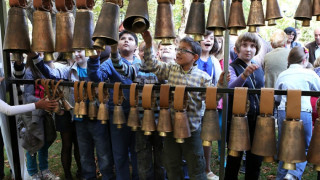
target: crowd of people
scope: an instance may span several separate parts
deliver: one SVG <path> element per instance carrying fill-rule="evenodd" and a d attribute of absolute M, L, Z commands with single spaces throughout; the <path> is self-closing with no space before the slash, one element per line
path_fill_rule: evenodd
<path fill-rule="evenodd" d="M 15 73 L 26 79 L 49 79 L 69 81 L 86 81 L 131 84 L 135 82 L 141 85 L 148 84 L 155 84 L 184 85 L 192 87 L 207 87 L 211 86 L 232 88 L 239 87 L 247 87 L 251 89 L 259 89 L 266 87 L 284 90 L 293 89 L 320 91 L 320 28 L 314 30 L 315 41 L 309 43 L 304 47 L 296 41 L 297 35 L 295 28 L 289 27 L 284 30 L 275 31 L 268 42 L 257 33 L 246 32 L 237 37 L 233 48 L 228 52 L 224 52 L 224 39 L 220 37 L 215 37 L 212 31 L 206 31 L 204 38 L 199 44 L 189 37 L 184 37 L 171 45 L 155 44 L 148 30 L 141 34 L 144 41 L 139 43 L 136 34 L 125 30 L 120 32 L 118 44 L 110 47 L 94 56 L 86 57 L 84 50 L 76 51 L 74 59 L 66 59 L 60 54 L 56 61 L 43 61 L 42 54 L 34 53 L 29 53 L 25 64 L 16 60 L 14 67 Z M 61 113 L 49 113 L 58 103 L 52 99 L 48 104 L 45 100 L 45 90 L 42 85 L 26 84 L 24 88 L 24 100 L 27 105 L 9 106 L 0 100 L 0 111 L 8 115 L 32 111 L 31 120 L 36 117 L 39 121 L 44 122 L 48 120 L 48 116 L 55 120 L 55 130 L 60 132 L 62 141 L 61 158 L 65 179 L 73 179 L 71 171 L 72 147 L 77 167 L 76 178 L 90 180 L 97 179 L 96 169 L 98 168 L 103 180 L 115 179 L 124 180 L 148 180 L 153 179 L 168 180 L 184 179 L 183 162 L 187 164 L 189 177 L 194 180 L 219 179 L 211 170 L 211 155 L 212 147 L 203 147 L 200 135 L 205 106 L 205 93 L 197 92 L 188 92 L 188 105 L 187 114 L 191 132 L 191 137 L 185 139 L 185 143 L 177 143 L 172 133 L 167 133 L 167 137 L 162 137 L 155 131 L 150 136 L 146 136 L 142 130 L 134 132 L 126 124 L 119 128 L 113 122 L 114 111 L 113 90 L 110 88 L 108 105 L 109 113 L 109 121 L 105 125 L 96 120 L 92 120 L 87 116 L 77 117 L 72 110 Z M 49 179 L 56 180 L 60 179 L 49 170 L 48 163 L 48 150 L 53 141 L 48 139 L 48 125 L 37 126 L 38 135 L 33 134 L 35 139 L 42 138 L 41 147 L 27 149 L 27 170 L 31 180 Z M 254 154 L 249 151 L 241 152 L 239 157 L 227 156 L 225 180 L 233 180 L 238 179 L 238 173 L 241 166 L 242 155 L 245 155 L 245 180 L 259 179 L 263 157 Z M 301 99 L 301 117 L 303 121 L 306 143 L 305 147 L 306 153 L 312 136 L 313 107 L 316 101 L 304 95 Z M 259 111 L 260 97 L 256 94 L 249 94 L 248 98 L 250 105 L 247 115 L 249 127 L 250 140 L 252 144 L 257 118 Z M 280 160 L 276 180 L 289 179 L 301 179 L 307 162 L 297 163 L 296 170 L 287 170 L 282 168 L 283 162 Z M 281 129 L 283 122 L 286 118 L 286 96 L 278 94 L 275 98 L 276 105 L 275 114 L 278 123 L 279 141 L 281 137 Z M 127 120 L 130 108 L 128 90 L 123 90 L 124 99 L 121 105 Z M 227 128 L 227 138 L 229 135 L 232 113 L 233 96 L 229 94 Z M 74 92 L 73 88 L 63 88 L 64 95 L 71 104 L 75 104 Z M 224 53 L 230 54 L 228 71 L 223 70 Z M 223 105 L 219 95 L 218 102 L 219 121 L 222 125 L 222 109 Z M 140 120 L 143 116 L 143 108 L 139 108 Z M 226 72 L 228 84 L 222 83 Z M 25 123 L 30 128 L 36 128 L 31 124 Z M 219 141 L 219 153 L 222 149 Z M 141 91 L 139 103 L 141 107 Z M 159 114 L 155 113 L 156 121 Z"/>

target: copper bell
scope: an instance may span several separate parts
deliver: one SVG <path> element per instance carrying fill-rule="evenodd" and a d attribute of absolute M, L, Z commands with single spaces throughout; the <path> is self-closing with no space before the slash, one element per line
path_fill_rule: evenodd
<path fill-rule="evenodd" d="M 72 105 L 64 98 L 63 97 L 62 102 L 63 106 L 66 111 L 69 111 L 73 109 Z"/>
<path fill-rule="evenodd" d="M 26 10 L 22 8 L 15 7 L 11 7 L 8 12 L 8 18 L 4 39 L 4 51 L 11 52 L 13 56 L 12 56 L 11 60 L 16 61 L 21 61 L 22 57 L 22 53 L 26 53 L 30 51 L 30 41 L 29 37 L 28 26 L 26 16 Z"/>
<path fill-rule="evenodd" d="M 232 156 L 236 157 L 239 156 L 239 151 L 245 151 L 250 150 L 250 141 L 249 128 L 248 123 L 247 116 L 237 116 L 233 115 L 232 118 L 230 130 L 229 142 L 228 145 L 229 151 L 229 155 Z"/>
<path fill-rule="evenodd" d="M 295 170 L 296 168 L 296 163 L 298 163 L 306 161 L 304 129 L 302 121 L 290 120 L 284 120 L 282 126 L 282 132 L 280 140 L 279 151 L 279 160 L 284 162 L 283 167 L 285 169 L 291 170 Z"/>
<path fill-rule="evenodd" d="M 279 5 L 277 0 L 267 0 L 266 18 L 266 19 L 268 22 L 268 26 L 272 26 L 276 25 L 276 21 L 274 20 L 279 19 L 281 19 L 282 18 Z"/>
<path fill-rule="evenodd" d="M 221 139 L 219 123 L 219 118 L 218 111 L 216 110 L 206 109 L 204 115 L 202 125 L 201 138 L 203 142 L 202 145 L 205 146 L 210 146 L 211 148 L 212 142 L 213 141 L 219 140 Z"/>
<path fill-rule="evenodd" d="M 127 123 L 128 127 L 131 127 L 132 129 L 132 131 L 137 131 L 140 126 L 139 114 L 138 107 L 131 107 L 130 110 L 128 118 L 128 122 Z"/>
<path fill-rule="evenodd" d="M 118 31 L 119 17 L 120 9 L 118 5 L 113 3 L 105 2 L 102 7 L 95 29 L 93 34 L 92 39 L 94 42 L 93 46 L 95 49 L 104 50 L 106 45 L 113 45 L 117 43 L 119 38 L 118 36 L 119 32 Z"/>
<path fill-rule="evenodd" d="M 84 115 L 87 115 L 87 105 L 85 100 L 84 100 L 80 102 L 79 109 L 79 118 L 83 118 Z"/>
<path fill-rule="evenodd" d="M 315 16 L 316 16 L 316 20 L 319 21 L 320 21 L 320 0 L 313 0 L 313 4 L 312 15 Z"/>
<path fill-rule="evenodd" d="M 97 117 L 97 113 L 98 109 L 97 111 L 96 101 L 94 100 L 95 101 L 91 101 L 89 102 L 88 117 L 92 120 L 93 120 Z"/>
<path fill-rule="evenodd" d="M 294 19 L 303 21 L 302 24 L 303 27 L 309 27 L 310 25 L 310 21 L 312 18 L 312 5 L 311 0 L 301 0 L 295 13 Z"/>
<path fill-rule="evenodd" d="M 142 128 L 144 132 L 144 135 L 151 135 L 153 130 L 154 132 L 156 129 L 155 118 L 153 110 L 147 109 L 145 109 L 144 112 L 144 114 L 142 122 L 142 127 L 144 128 Z"/>
<path fill-rule="evenodd" d="M 172 43 L 171 41 L 176 38 L 175 32 L 172 9 L 172 7 L 171 3 L 159 3 L 157 9 L 156 23 L 155 30 L 155 39 L 161 39 L 161 44 L 164 45 L 171 45 Z"/>
<path fill-rule="evenodd" d="M 264 14 L 263 11 L 262 0 L 251 0 L 250 10 L 247 24 L 249 27 L 249 32 L 256 32 L 256 27 L 260 26 L 264 26 L 265 24 Z"/>
<path fill-rule="evenodd" d="M 194 35 L 194 41 L 201 41 L 204 39 L 203 36 L 205 33 L 205 7 L 204 3 L 200 2 L 192 2 L 191 5 L 187 22 L 185 32 L 185 34 L 189 34 Z"/>
<path fill-rule="evenodd" d="M 164 137 L 166 136 L 166 133 L 174 131 L 173 130 L 171 116 L 171 114 L 170 109 L 165 108 L 161 108 L 163 109 L 160 109 L 159 118 L 157 128 L 158 133 L 159 131 L 159 136 Z"/>
<path fill-rule="evenodd" d="M 148 8 L 147 0 L 130 0 L 128 6 L 126 13 L 125 20 L 124 18 L 123 24 L 124 28 L 129 31 L 136 33 L 141 33 L 147 30 L 149 30 L 148 29 L 150 25 L 149 21 Z"/>
<path fill-rule="evenodd" d="M 237 35 L 237 31 L 246 28 L 245 18 L 243 13 L 242 0 L 232 0 L 230 11 L 230 13 L 228 23 L 228 29 L 230 29 L 230 35 Z"/>
<path fill-rule="evenodd" d="M 102 103 L 100 103 L 98 111 L 97 118 L 99 120 L 101 120 L 101 124 L 106 124 L 108 119 L 109 119 L 109 114 L 108 109 L 106 104 Z"/>
<path fill-rule="evenodd" d="M 276 145 L 275 120 L 273 116 L 258 116 L 257 119 L 254 137 L 253 140 L 251 151 L 252 153 L 260 156 L 264 156 L 264 161 L 267 162 L 274 162 L 274 156 L 277 152 Z M 265 135 L 267 134 L 268 136 Z"/>
<path fill-rule="evenodd" d="M 320 119 L 318 118 L 317 118 L 314 125 L 313 133 L 309 148 L 307 155 L 307 158 L 308 162 L 313 164 L 316 171 L 320 171 L 320 136 Z"/>
<path fill-rule="evenodd" d="M 125 116 L 123 110 L 122 106 L 118 105 L 115 105 L 114 108 L 113 120 L 113 124 L 117 125 L 117 128 L 122 128 L 122 124 L 125 124 L 126 122 Z"/>
<path fill-rule="evenodd" d="M 74 109 L 74 115 L 77 117 L 75 118 L 79 118 L 79 111 L 80 103 L 79 102 L 75 102 Z"/>
<path fill-rule="evenodd" d="M 91 10 L 85 9 L 78 9 L 76 13 L 75 23 L 74 28 L 74 33 L 73 37 L 72 48 L 75 50 L 81 50 L 85 49 L 85 55 L 86 57 L 96 55 L 96 51 L 93 48 L 93 43 L 92 38 L 94 26 L 93 21 L 93 13 Z"/>
<path fill-rule="evenodd" d="M 223 36 L 223 32 L 226 28 L 224 13 L 224 11 L 223 0 L 211 0 L 209 13 L 207 21 L 207 30 L 213 31 L 215 36 Z"/>
<path fill-rule="evenodd" d="M 191 135 L 188 118 L 187 115 L 186 111 L 176 111 L 174 117 L 174 138 L 176 138 L 176 142 L 179 143 L 184 143 L 184 139 L 190 137 Z"/>
<path fill-rule="evenodd" d="M 52 24 L 51 16 L 50 12 L 36 10 L 33 14 L 33 22 L 32 43 L 32 50 L 36 52 L 44 52 L 44 59 L 45 61 L 49 61 L 54 60 L 53 54 L 54 50 L 54 36 Z"/>
<path fill-rule="evenodd" d="M 73 53 L 72 44 L 73 40 L 74 24 L 74 18 L 72 13 L 70 12 L 58 12 L 56 15 L 56 44 L 55 48 L 56 52 L 60 52 L 63 53 L 65 59 L 73 59 Z"/>

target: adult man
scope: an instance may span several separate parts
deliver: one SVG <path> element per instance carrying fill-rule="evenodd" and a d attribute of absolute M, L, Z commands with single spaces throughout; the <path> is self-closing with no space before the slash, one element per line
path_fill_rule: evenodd
<path fill-rule="evenodd" d="M 306 48 L 310 49 L 309 50 L 309 61 L 312 65 L 313 64 L 317 57 L 318 58 L 320 54 L 320 47 L 319 49 L 320 41 L 320 28 L 316 28 L 314 31 L 314 35 L 315 41 L 311 42 L 306 45 Z"/>

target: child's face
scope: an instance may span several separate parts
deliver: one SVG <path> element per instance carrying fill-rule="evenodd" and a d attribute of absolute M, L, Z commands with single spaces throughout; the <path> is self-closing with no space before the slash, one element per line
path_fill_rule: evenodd
<path fill-rule="evenodd" d="M 254 42 L 248 41 L 242 41 L 241 44 L 240 48 L 240 52 L 237 52 L 238 56 L 240 59 L 249 62 L 247 61 L 251 61 L 251 59 L 255 56 L 256 52 L 256 44 Z"/>
<path fill-rule="evenodd" d="M 197 54 L 193 54 L 191 46 L 188 43 L 184 42 L 180 42 L 179 47 L 177 51 L 176 58 L 176 63 L 182 66 L 183 68 L 186 67 L 185 71 L 186 70 L 188 70 L 192 67 L 194 63 L 199 57 Z M 185 50 L 187 51 L 184 51 Z"/>
<path fill-rule="evenodd" d="M 82 51 L 75 51 L 75 61 L 79 64 L 85 63 L 87 61 L 87 57 L 85 57 L 85 50 L 80 50 Z"/>
<path fill-rule="evenodd" d="M 159 57 L 162 59 L 166 58 L 169 59 L 175 59 L 176 55 L 175 46 L 173 45 L 160 45 L 159 52 Z"/>
<path fill-rule="evenodd" d="M 214 44 L 214 34 L 212 33 L 204 37 L 204 39 L 205 40 L 201 41 L 200 45 L 201 44 L 202 51 L 205 52 L 209 52 L 212 48 Z"/>
<path fill-rule="evenodd" d="M 118 48 L 120 52 L 120 53 L 124 51 L 131 52 L 133 53 L 137 47 L 135 40 L 133 36 L 129 34 L 123 34 L 119 40 L 118 43 Z"/>

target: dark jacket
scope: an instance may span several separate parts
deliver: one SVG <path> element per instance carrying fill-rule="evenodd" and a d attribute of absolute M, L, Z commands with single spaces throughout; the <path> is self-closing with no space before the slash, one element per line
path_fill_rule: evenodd
<path fill-rule="evenodd" d="M 315 53 L 315 52 L 318 47 L 318 46 L 315 41 L 308 43 L 305 47 L 309 49 L 309 61 L 313 66 L 314 61 L 316 60 Z"/>

